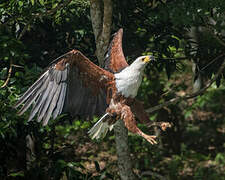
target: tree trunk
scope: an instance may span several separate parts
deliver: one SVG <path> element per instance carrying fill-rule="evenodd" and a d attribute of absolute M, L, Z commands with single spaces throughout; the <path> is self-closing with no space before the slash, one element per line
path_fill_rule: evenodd
<path fill-rule="evenodd" d="M 119 120 L 114 127 L 114 130 L 116 145 L 118 159 L 118 163 L 119 173 L 122 180 L 132 180 L 136 179 L 132 169 L 132 163 L 131 159 L 130 154 L 128 143 L 128 131 L 124 124 L 125 123 L 121 120 Z"/>
<path fill-rule="evenodd" d="M 102 68 L 104 65 L 104 56 L 107 49 L 109 43 L 111 30 L 112 14 L 112 0 L 91 0 L 90 9 L 93 31 L 95 36 L 96 46 L 96 55 L 98 59 L 99 63 L 99 64 Z M 129 148 L 128 143 L 128 132 L 124 125 L 123 121 L 119 120 L 116 124 L 114 128 L 114 130 L 116 141 L 116 145 L 118 160 L 118 165 L 120 176 L 122 180 L 131 180 L 136 179 L 134 174 L 132 170 L 132 162 L 130 156 Z"/>
<path fill-rule="evenodd" d="M 98 59 L 99 63 L 99 64 L 102 68 L 104 65 L 104 56 L 108 46 L 110 37 L 111 30 L 112 14 L 112 1 L 110 0 L 91 0 L 91 4 L 90 11 L 92 23 L 93 31 L 95 36 L 96 46 L 96 55 Z M 103 9 L 102 11 L 102 7 L 104 7 Z"/>

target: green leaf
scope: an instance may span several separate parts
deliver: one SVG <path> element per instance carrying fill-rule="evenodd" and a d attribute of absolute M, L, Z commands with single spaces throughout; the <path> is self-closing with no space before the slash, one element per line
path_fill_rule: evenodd
<path fill-rule="evenodd" d="M 30 0 L 32 5 L 33 7 L 35 2 L 34 0 Z"/>
<path fill-rule="evenodd" d="M 20 1 L 18 2 L 19 6 L 23 6 L 23 1 Z"/>
<path fill-rule="evenodd" d="M 43 7 L 45 3 L 44 4 L 44 0 L 39 0 L 39 2 Z"/>
<path fill-rule="evenodd" d="M 21 176 L 19 177 L 24 177 L 24 172 L 20 171 L 19 172 L 11 173 L 10 172 L 9 176 L 14 177 Z"/>
<path fill-rule="evenodd" d="M 215 158 L 215 161 L 219 164 L 225 164 L 225 155 L 221 153 L 218 153 Z"/>

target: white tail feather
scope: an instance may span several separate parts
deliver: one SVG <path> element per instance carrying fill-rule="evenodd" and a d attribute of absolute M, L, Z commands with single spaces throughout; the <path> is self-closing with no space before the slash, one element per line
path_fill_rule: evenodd
<path fill-rule="evenodd" d="M 103 138 L 105 137 L 109 129 L 111 131 L 113 129 L 113 125 L 109 125 L 107 121 L 102 121 L 105 119 L 110 115 L 107 113 L 102 117 L 101 117 L 99 121 L 88 131 L 89 136 L 93 139 L 97 138 L 95 139 Z"/>

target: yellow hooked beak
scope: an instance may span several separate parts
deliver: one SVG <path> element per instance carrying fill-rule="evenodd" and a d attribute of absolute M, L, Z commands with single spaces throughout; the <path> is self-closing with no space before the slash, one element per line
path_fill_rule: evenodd
<path fill-rule="evenodd" d="M 150 57 L 148 56 L 146 56 L 144 60 L 142 61 L 146 63 L 150 62 Z"/>
<path fill-rule="evenodd" d="M 146 56 L 143 60 L 144 63 L 147 63 L 151 61 L 156 61 L 154 56 L 150 55 L 148 56 Z"/>

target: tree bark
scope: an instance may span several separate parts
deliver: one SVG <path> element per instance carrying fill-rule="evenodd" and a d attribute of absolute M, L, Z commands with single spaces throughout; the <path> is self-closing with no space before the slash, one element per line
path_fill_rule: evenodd
<path fill-rule="evenodd" d="M 111 30 L 112 14 L 112 0 L 91 0 L 90 7 L 90 11 L 92 23 L 93 31 L 95 36 L 96 46 L 96 55 L 98 59 L 99 64 L 102 68 L 104 65 L 104 56 L 107 49 L 109 43 Z M 134 174 L 132 170 L 132 162 L 130 156 L 129 148 L 128 143 L 128 132 L 124 125 L 123 121 L 121 120 L 115 125 L 114 130 L 116 142 L 116 146 L 118 159 L 118 167 L 120 176 L 122 180 L 131 180 L 136 179 Z"/>
<path fill-rule="evenodd" d="M 91 4 L 90 11 L 91 17 L 93 30 L 94 32 L 96 44 L 96 55 L 98 59 L 99 63 L 99 64 L 102 68 L 104 65 L 104 56 L 108 46 L 110 37 L 111 30 L 112 14 L 112 1 L 110 0 L 102 0 L 104 1 L 98 0 L 91 0 L 90 6 Z"/>
<path fill-rule="evenodd" d="M 124 124 L 125 123 L 121 120 L 119 120 L 114 127 L 114 131 L 115 137 L 117 154 L 118 158 L 118 163 L 119 173 L 122 180 L 132 180 L 136 179 L 132 169 L 132 163 L 131 159 L 130 154 L 128 143 L 128 131 Z"/>

